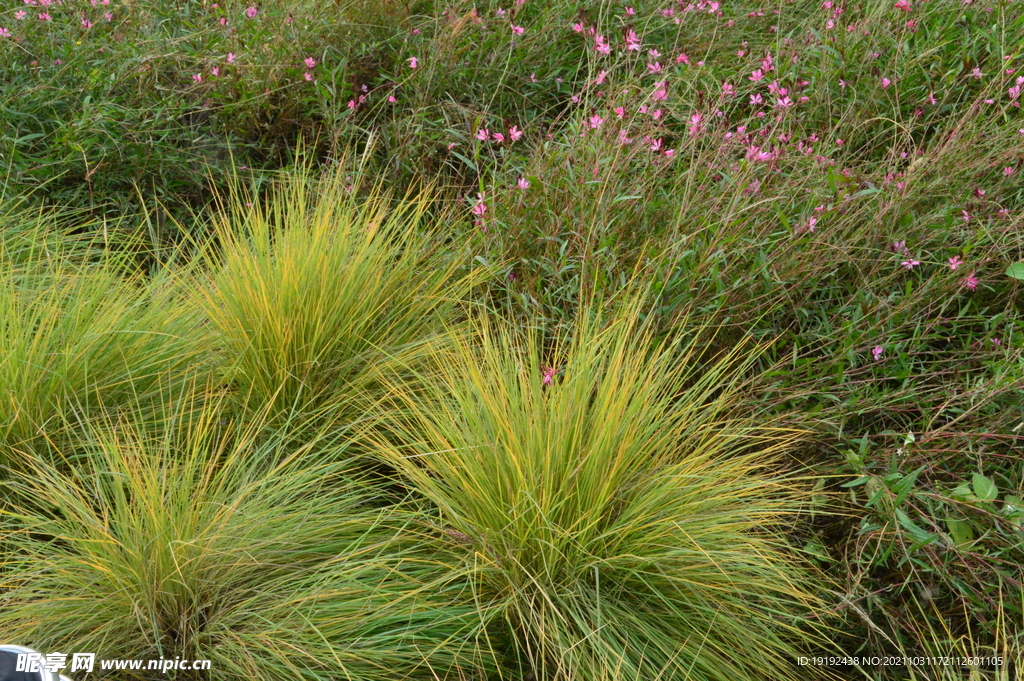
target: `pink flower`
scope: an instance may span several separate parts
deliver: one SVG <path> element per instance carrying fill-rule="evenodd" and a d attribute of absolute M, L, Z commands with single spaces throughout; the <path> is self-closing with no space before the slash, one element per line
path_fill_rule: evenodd
<path fill-rule="evenodd" d="M 408 63 L 409 67 L 414 69 L 418 67 L 418 61 L 416 57 L 412 57 L 406 61 L 408 61 Z"/>
<path fill-rule="evenodd" d="M 595 49 L 600 53 L 605 55 L 609 55 L 611 50 L 610 45 L 606 43 L 603 35 L 597 34 L 595 38 Z"/>
<path fill-rule="evenodd" d="M 228 53 L 226 56 L 227 63 L 230 64 L 234 63 L 236 57 L 237 56 L 232 53 Z"/>
<path fill-rule="evenodd" d="M 653 142 L 650 146 L 650 150 L 655 151 L 660 151 L 662 147 L 662 140 L 663 139 L 659 138 Z"/>
<path fill-rule="evenodd" d="M 503 134 L 494 132 L 496 133 L 492 133 L 492 138 L 495 142 L 502 143 L 503 143 L 505 138 Z"/>
<path fill-rule="evenodd" d="M 911 270 L 916 266 L 920 265 L 920 262 L 912 259 L 902 262 L 901 265 L 905 267 L 906 269 Z"/>
<path fill-rule="evenodd" d="M 658 73 L 662 70 L 662 66 L 657 62 L 647 64 L 650 73 Z"/>
<path fill-rule="evenodd" d="M 525 31 L 524 27 L 520 26 L 512 25 L 511 29 L 514 35 L 521 35 Z"/>
<path fill-rule="evenodd" d="M 879 361 L 884 351 L 883 346 L 877 345 L 871 350 L 874 361 Z"/>
<path fill-rule="evenodd" d="M 621 145 L 626 145 L 632 143 L 633 141 L 632 139 L 628 138 L 627 134 L 625 130 L 619 130 L 618 141 Z"/>
<path fill-rule="evenodd" d="M 649 56 L 653 58 L 657 58 L 661 56 L 661 54 L 658 50 L 654 49 L 649 49 L 648 52 Z"/>
<path fill-rule="evenodd" d="M 889 88 L 891 84 L 891 80 L 887 78 L 883 77 L 881 81 L 883 89 L 885 89 Z"/>
<path fill-rule="evenodd" d="M 524 133 L 520 130 L 514 124 L 509 130 L 509 137 L 512 142 L 518 141 Z"/>
<path fill-rule="evenodd" d="M 112 13 L 108 12 L 104 14 L 104 18 L 109 22 L 111 22 L 113 17 Z"/>
<path fill-rule="evenodd" d="M 313 69 L 317 64 L 317 62 L 312 57 L 304 59 L 304 63 L 308 69 Z"/>
<path fill-rule="evenodd" d="M 225 17 L 221 17 L 219 20 L 219 24 L 222 26 L 227 26 L 229 20 Z"/>
<path fill-rule="evenodd" d="M 906 247 L 905 240 L 903 241 L 894 241 L 891 247 L 891 250 L 896 253 L 901 253 L 909 255 L 909 251 Z"/>
<path fill-rule="evenodd" d="M 11 35 L 8 29 L 0 27 L 0 37 L 8 37 Z"/>
<path fill-rule="evenodd" d="M 1013 167 L 1004 167 L 1003 172 L 1004 176 L 1009 177 L 1014 174 L 1015 170 Z"/>
<path fill-rule="evenodd" d="M 641 47 L 640 41 L 637 35 L 633 29 L 630 29 L 627 34 L 626 39 L 627 46 L 627 50 L 634 51 L 639 51 Z"/>
<path fill-rule="evenodd" d="M 970 217 L 969 213 L 965 210 L 962 210 L 962 215 L 965 222 L 969 222 L 970 221 Z"/>
<path fill-rule="evenodd" d="M 471 211 L 473 215 L 475 215 L 479 217 L 483 216 L 487 209 L 486 204 L 481 201 L 474 205 Z"/>
<path fill-rule="evenodd" d="M 254 6 L 250 6 L 246 11 L 247 17 L 251 19 L 255 17 L 258 13 L 258 9 Z"/>
<path fill-rule="evenodd" d="M 588 122 L 589 126 L 593 129 L 598 129 L 605 120 L 601 118 L 597 115 L 593 115 L 595 116 L 590 117 Z"/>
<path fill-rule="evenodd" d="M 551 385 L 553 377 L 558 371 L 553 367 L 549 367 L 544 370 L 543 377 L 542 385 Z"/>
<path fill-rule="evenodd" d="M 723 82 L 722 87 L 722 92 L 723 96 L 732 98 L 731 97 L 735 96 L 735 89 L 731 84 L 727 82 Z"/>
<path fill-rule="evenodd" d="M 951 270 L 956 270 L 959 266 L 963 264 L 963 262 L 958 255 L 948 259 L 949 266 Z"/>
<path fill-rule="evenodd" d="M 193 74 L 192 77 L 193 81 L 197 82 L 197 83 L 202 81 L 202 75 L 200 74 Z"/>
<path fill-rule="evenodd" d="M 963 284 L 968 290 L 972 291 L 976 289 L 978 282 L 978 280 L 973 273 L 964 280 Z"/>
<path fill-rule="evenodd" d="M 689 57 L 684 53 L 680 53 L 676 58 L 676 63 L 683 63 L 689 65 Z"/>
<path fill-rule="evenodd" d="M 607 75 L 607 71 L 602 70 L 594 80 L 594 84 L 599 85 L 604 82 Z"/>
<path fill-rule="evenodd" d="M 481 141 L 485 141 L 489 138 L 490 134 L 489 130 L 485 128 L 481 128 L 476 135 L 476 138 Z"/>
<path fill-rule="evenodd" d="M 623 119 L 625 114 L 625 110 L 624 107 L 620 106 L 614 109 L 614 113 L 616 114 L 619 119 Z"/>
<path fill-rule="evenodd" d="M 393 96 L 395 95 L 389 95 L 387 99 L 388 102 L 391 103 L 396 103 L 397 101 L 397 99 Z"/>
<path fill-rule="evenodd" d="M 758 93 L 759 94 L 754 94 L 750 95 L 750 105 L 759 105 L 763 103 L 762 95 Z"/>
<path fill-rule="evenodd" d="M 18 20 L 22 20 L 28 14 L 24 11 L 20 10 L 19 11 L 15 13 L 14 17 Z"/>
<path fill-rule="evenodd" d="M 981 71 L 979 67 L 975 67 L 972 71 L 972 76 L 976 79 L 981 79 L 984 75 Z"/>
<path fill-rule="evenodd" d="M 898 0 L 893 6 L 906 12 L 910 12 L 912 8 L 907 0 Z"/>
<path fill-rule="evenodd" d="M 844 141 L 841 139 L 837 138 L 836 140 L 836 144 L 838 147 L 842 147 L 844 145 Z"/>
<path fill-rule="evenodd" d="M 572 26 L 572 29 L 576 32 L 580 33 L 584 31 L 584 25 L 582 22 L 578 22 Z"/>
<path fill-rule="evenodd" d="M 81 25 L 85 28 L 91 28 L 94 24 L 89 20 L 87 18 L 83 17 L 81 20 Z"/>
<path fill-rule="evenodd" d="M 635 11 L 633 7 L 626 7 L 625 9 L 627 17 L 628 16 L 635 16 Z"/>
<path fill-rule="evenodd" d="M 519 177 L 516 187 L 520 189 L 524 190 L 529 188 L 530 183 L 525 177 Z"/>
<path fill-rule="evenodd" d="M 48 21 L 52 19 L 51 15 L 47 12 L 43 12 L 43 13 L 38 14 L 38 18 L 43 21 Z"/>
<path fill-rule="evenodd" d="M 307 72 L 304 73 L 304 79 L 307 81 L 312 81 L 313 77 L 311 73 L 307 71 Z"/>
<path fill-rule="evenodd" d="M 757 69 L 752 72 L 750 77 L 748 79 L 754 82 L 760 82 L 764 77 L 764 73 L 761 69 Z"/>
<path fill-rule="evenodd" d="M 218 66 L 214 66 L 213 68 L 212 66 L 212 75 L 215 77 L 219 76 L 220 72 L 220 70 Z"/>

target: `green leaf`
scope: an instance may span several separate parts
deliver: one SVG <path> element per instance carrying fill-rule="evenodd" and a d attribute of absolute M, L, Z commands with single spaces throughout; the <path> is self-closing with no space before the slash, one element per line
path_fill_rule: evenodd
<path fill-rule="evenodd" d="M 946 518 L 945 521 L 951 537 L 955 545 L 959 546 L 973 541 L 975 537 L 973 529 L 969 523 L 962 519 Z"/>
<path fill-rule="evenodd" d="M 974 473 L 972 480 L 972 484 L 975 495 L 982 500 L 993 500 L 997 498 L 998 494 L 997 486 L 988 478 L 982 474 Z"/>
<path fill-rule="evenodd" d="M 1024 260 L 1016 263 L 1011 264 L 1006 271 L 1006 275 L 1019 280 L 1024 280 Z"/>

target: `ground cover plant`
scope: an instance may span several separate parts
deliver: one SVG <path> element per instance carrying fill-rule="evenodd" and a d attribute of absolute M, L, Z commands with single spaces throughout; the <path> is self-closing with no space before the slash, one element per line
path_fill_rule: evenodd
<path fill-rule="evenodd" d="M 1024 223 L 1024 3 L 1018 0 L 544 2 L 209 2 L 26 0 L 0 8 L 0 153 L 4 162 L 0 239 L 0 639 L 51 650 L 96 644 L 113 657 L 182 651 L 216 660 L 213 678 L 689 678 L 1012 679 L 1020 676 L 1024 623 Z M 837 652 L 861 658 L 859 665 L 800 665 L 798 659 Z M 882 665 L 885 657 L 968 658 L 963 664 Z M 47 627 L 47 611 L 69 615 Z"/>

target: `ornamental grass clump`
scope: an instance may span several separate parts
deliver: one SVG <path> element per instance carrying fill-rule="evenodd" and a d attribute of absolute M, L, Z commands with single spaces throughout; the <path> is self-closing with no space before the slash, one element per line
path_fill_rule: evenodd
<path fill-rule="evenodd" d="M 324 455 L 337 443 L 322 432 L 309 435 L 303 447 L 293 448 L 294 437 L 265 437 L 266 423 L 256 418 L 244 424 L 224 418 L 224 400 L 207 400 L 197 409 L 194 402 L 199 392 L 167 394 L 165 428 L 155 427 L 140 413 L 82 423 L 78 457 L 68 453 L 65 467 L 35 457 L 29 475 L 0 482 L 0 494 L 8 503 L 0 512 L 0 640 L 21 642 L 43 651 L 94 651 L 102 658 L 211 660 L 210 671 L 174 672 L 179 681 L 202 679 L 289 681 L 294 679 L 382 681 L 397 678 L 432 678 L 480 668 L 468 637 L 476 632 L 473 604 L 460 597 L 459 574 L 414 543 L 403 529 L 417 514 L 370 507 L 369 501 L 378 490 L 339 453 Z M 120 671 L 112 679 L 151 679 L 151 672 Z"/>
<path fill-rule="evenodd" d="M 445 216 L 428 225 L 425 215 L 431 203 L 429 190 L 394 200 L 377 186 L 361 191 L 347 181 L 344 158 L 320 180 L 312 179 L 309 165 L 301 165 L 272 190 L 266 205 L 237 191 L 231 194 L 229 210 L 221 212 L 216 222 L 217 250 L 209 252 L 209 277 L 197 283 L 200 303 L 211 321 L 211 341 L 221 355 L 228 378 L 249 411 L 260 411 L 269 405 L 270 414 L 284 420 L 358 419 L 351 397 L 373 385 L 374 375 L 394 358 L 408 358 L 419 352 L 418 347 L 436 337 L 442 321 L 452 321 L 462 297 L 480 280 L 484 270 L 470 268 L 459 254 L 444 251 Z"/>
<path fill-rule="evenodd" d="M 796 555 L 782 535 L 806 498 L 798 479 L 780 473 L 780 456 L 797 434 L 765 426 L 756 415 L 737 411 L 741 377 L 753 354 L 740 348 L 714 358 L 682 336 L 663 344 L 654 343 L 651 326 L 640 321 L 641 297 L 627 300 L 609 322 L 606 304 L 586 304 L 572 329 L 544 355 L 538 336 L 483 316 L 473 318 L 473 333 L 434 353 L 432 367 L 413 382 L 395 377 L 377 413 L 378 426 L 366 426 L 364 435 L 391 466 L 439 510 L 437 539 L 469 568 L 482 625 L 523 668 L 540 680 L 638 679 L 798 679 L 795 656 L 829 647 L 799 621 L 819 608 L 822 585 Z"/>
<path fill-rule="evenodd" d="M 28 229 L 24 239 L 12 239 L 0 249 L 0 466 L 20 466 L 15 450 L 58 440 L 67 419 L 96 415 L 131 400 L 140 405 L 154 405 L 159 398 L 161 375 L 179 373 L 202 357 L 197 329 L 199 316 L 166 284 L 166 277 L 147 278 L 124 257 L 102 255 L 89 264 L 86 254 L 55 232 Z"/>

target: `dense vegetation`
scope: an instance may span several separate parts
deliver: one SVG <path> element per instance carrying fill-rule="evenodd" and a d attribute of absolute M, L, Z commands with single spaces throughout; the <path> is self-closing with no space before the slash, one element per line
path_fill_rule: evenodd
<path fill-rule="evenodd" d="M 0 152 L 5 166 L 0 211 L 0 641 L 119 658 L 210 658 L 214 671 L 185 679 L 722 679 L 1017 679 L 1024 655 L 1024 267 L 1024 2 L 1016 0 L 569 2 L 267 2 L 26 0 L 0 11 Z M 985 659 L 890 664 L 863 662 L 873 656 Z M 799 663 L 816 656 L 859 656 L 861 665 Z"/>

